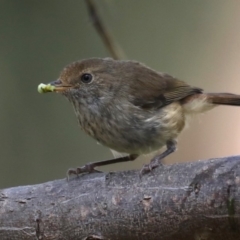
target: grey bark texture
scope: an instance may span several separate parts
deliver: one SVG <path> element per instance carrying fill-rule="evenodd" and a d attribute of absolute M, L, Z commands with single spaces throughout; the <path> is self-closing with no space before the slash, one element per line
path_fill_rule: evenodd
<path fill-rule="evenodd" d="M 131 171 L 108 173 L 98 173 L 88 174 L 73 178 L 68 181 L 64 179 L 31 186 L 21 186 L 0 190 L 0 240 L 16 240 L 41 239 L 47 240 L 92 239 L 137 240 L 141 239 L 148 240 L 204 240 L 208 239 L 215 240 L 230 240 L 240 239 L 240 156 L 236 156 L 210 160 L 162 166 L 145 175 L 140 180 L 138 171 Z"/>

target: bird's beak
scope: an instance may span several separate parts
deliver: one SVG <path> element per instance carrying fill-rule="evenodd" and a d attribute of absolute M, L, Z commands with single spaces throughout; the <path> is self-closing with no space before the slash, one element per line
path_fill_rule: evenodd
<path fill-rule="evenodd" d="M 63 92 L 72 87 L 71 85 L 64 85 L 61 80 L 58 79 L 58 80 L 51 82 L 47 84 L 44 84 L 42 83 L 38 85 L 38 92 L 40 93 L 55 92 L 59 92 L 59 93 Z"/>

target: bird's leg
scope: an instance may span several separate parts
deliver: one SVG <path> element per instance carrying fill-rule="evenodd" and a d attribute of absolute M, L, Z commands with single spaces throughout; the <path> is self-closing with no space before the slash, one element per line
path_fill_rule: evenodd
<path fill-rule="evenodd" d="M 171 140 L 166 143 L 167 149 L 162 153 L 154 157 L 150 162 L 150 163 L 143 166 L 140 172 L 140 176 L 144 175 L 144 174 L 149 172 L 153 169 L 158 167 L 158 166 L 162 164 L 161 161 L 164 158 L 175 151 L 176 149 L 177 142 L 175 140 Z"/>
<path fill-rule="evenodd" d="M 113 164 L 123 162 L 136 160 L 135 159 L 139 156 L 135 154 L 130 154 L 130 155 L 113 159 L 106 160 L 95 162 L 89 163 L 81 167 L 78 167 L 73 169 L 69 169 L 67 172 L 67 177 L 69 180 L 70 175 L 75 174 L 73 175 L 78 175 L 82 173 L 87 173 L 98 172 L 102 172 L 95 169 L 97 167 Z"/>

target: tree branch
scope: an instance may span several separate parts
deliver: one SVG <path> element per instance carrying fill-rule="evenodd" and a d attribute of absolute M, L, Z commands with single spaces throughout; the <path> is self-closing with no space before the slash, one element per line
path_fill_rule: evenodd
<path fill-rule="evenodd" d="M 96 5 L 94 1 L 92 0 L 85 0 L 86 2 L 89 14 L 90 17 L 93 23 L 96 30 L 100 36 L 103 42 L 111 55 L 114 59 L 120 59 L 124 58 L 124 54 L 123 51 L 116 42 L 115 42 L 101 19 L 101 18 Z"/>
<path fill-rule="evenodd" d="M 157 240 L 162 239 L 166 240 L 207 239 L 215 240 L 240 239 L 240 156 L 171 165 L 165 165 L 156 169 L 151 173 L 139 178 L 139 171 L 130 171 L 110 173 L 92 173 L 73 178 L 68 182 L 64 179 L 31 186 L 23 186 L 0 190 L 0 240 L 11 239 L 25 240 L 32 239 L 57 240 L 80 239 L 100 239 L 135 240 L 140 239 Z"/>

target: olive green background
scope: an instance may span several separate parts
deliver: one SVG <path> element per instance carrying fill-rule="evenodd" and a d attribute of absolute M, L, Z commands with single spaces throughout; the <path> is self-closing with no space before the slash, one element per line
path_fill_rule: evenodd
<path fill-rule="evenodd" d="M 41 95 L 37 93 L 37 85 L 42 82 L 46 83 L 56 79 L 62 67 L 75 60 L 92 57 L 105 57 L 109 55 L 92 25 L 88 15 L 84 1 L 44 0 L 0 0 L 0 166 L 0 188 L 5 187 L 38 183 L 64 177 L 68 168 L 79 166 L 90 161 L 104 159 L 112 157 L 110 151 L 80 131 L 71 106 L 62 96 L 55 94 L 49 94 Z M 134 59 L 145 63 L 155 69 L 169 73 L 192 84 L 203 88 L 209 91 L 240 92 L 240 2 L 233 0 L 200 0 L 196 1 L 188 0 L 107 0 L 97 2 L 104 21 L 119 44 L 123 48 L 128 59 Z M 192 161 L 206 158 L 240 154 L 240 108 L 232 107 L 220 107 L 212 111 L 194 119 L 191 123 L 189 128 L 183 132 L 179 139 L 178 152 L 167 158 L 166 162 Z M 133 163 L 118 164 L 104 169 L 112 170 L 140 168 L 144 162 L 149 162 L 150 155 Z"/>

